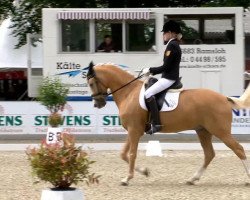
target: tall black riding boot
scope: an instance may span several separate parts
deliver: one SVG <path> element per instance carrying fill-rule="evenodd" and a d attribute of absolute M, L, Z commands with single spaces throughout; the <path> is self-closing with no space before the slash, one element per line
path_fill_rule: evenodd
<path fill-rule="evenodd" d="M 151 125 L 151 129 L 146 132 L 146 134 L 152 134 L 161 130 L 161 126 L 159 112 L 156 101 L 154 96 L 151 97 L 147 99 L 146 98 L 147 104 L 151 113 L 152 123 Z"/>

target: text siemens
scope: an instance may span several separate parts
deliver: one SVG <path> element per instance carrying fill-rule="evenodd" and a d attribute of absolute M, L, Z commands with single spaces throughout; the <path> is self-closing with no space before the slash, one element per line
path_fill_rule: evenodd
<path fill-rule="evenodd" d="M 78 126 L 84 125 L 86 126 L 91 124 L 91 120 L 89 115 L 85 115 L 87 116 L 64 116 L 63 119 L 63 123 L 61 124 L 69 126 L 73 126 L 80 125 Z M 41 115 L 43 116 L 36 116 L 35 119 L 35 125 L 38 126 L 47 126 L 48 124 L 48 116 Z"/>
<path fill-rule="evenodd" d="M 108 116 L 103 116 L 103 125 L 107 125 L 105 126 L 109 125 L 116 126 L 114 125 L 120 126 L 121 124 L 121 122 L 119 116 L 115 115 L 106 115 Z"/>
<path fill-rule="evenodd" d="M 19 126 L 23 124 L 22 117 L 23 116 L 0 116 L 0 126 Z"/>

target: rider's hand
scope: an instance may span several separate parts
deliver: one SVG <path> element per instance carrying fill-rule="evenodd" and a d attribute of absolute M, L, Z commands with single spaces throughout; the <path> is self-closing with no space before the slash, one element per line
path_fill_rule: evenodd
<path fill-rule="evenodd" d="M 150 74 L 150 68 L 144 68 L 142 71 L 142 75 L 149 76 Z"/>

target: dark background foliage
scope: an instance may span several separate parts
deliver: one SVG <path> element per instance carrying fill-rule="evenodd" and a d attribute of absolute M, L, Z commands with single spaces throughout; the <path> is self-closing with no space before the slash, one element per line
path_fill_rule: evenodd
<path fill-rule="evenodd" d="M 11 14 L 12 24 L 10 28 L 14 29 L 13 30 L 13 35 L 18 38 L 18 42 L 15 47 L 18 48 L 26 44 L 26 35 L 29 33 L 35 34 L 41 32 L 42 8 L 96 8 L 100 7 L 101 8 L 105 7 L 110 8 L 130 8 L 157 7 L 220 7 L 218 6 L 227 7 L 231 7 L 238 6 L 246 8 L 250 6 L 250 0 L 208 0 L 210 1 L 202 0 L 192 0 L 194 1 L 186 0 L 153 0 L 155 1 L 149 0 L 109 0 L 21 0 L 18 5 L 14 6 L 11 0 L 0 0 L 0 16 L 2 19 L 6 18 Z"/>

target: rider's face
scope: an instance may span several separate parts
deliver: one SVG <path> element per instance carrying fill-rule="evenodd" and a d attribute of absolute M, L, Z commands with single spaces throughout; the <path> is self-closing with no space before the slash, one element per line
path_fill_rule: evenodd
<path fill-rule="evenodd" d="M 164 44 L 170 40 L 171 38 L 171 32 L 170 31 L 168 32 L 164 32 L 163 34 L 163 38 Z"/>

